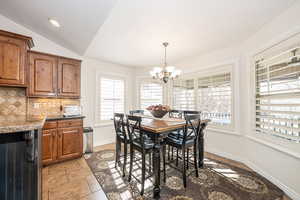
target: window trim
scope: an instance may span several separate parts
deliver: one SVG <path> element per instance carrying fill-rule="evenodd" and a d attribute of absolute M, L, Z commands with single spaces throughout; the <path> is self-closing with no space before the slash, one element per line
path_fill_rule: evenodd
<path fill-rule="evenodd" d="M 231 77 L 230 83 L 231 87 L 231 108 L 232 116 L 230 125 L 226 126 L 212 124 L 207 128 L 210 129 L 210 128 L 214 131 L 221 130 L 219 131 L 225 130 L 225 133 L 229 132 L 232 133 L 240 135 L 240 133 L 236 133 L 236 119 L 238 118 L 238 114 L 236 111 L 239 104 L 238 105 L 238 100 L 235 94 L 236 94 L 236 90 L 239 87 L 235 87 L 236 85 L 237 80 L 235 74 L 235 70 L 238 65 L 238 59 L 234 60 L 232 60 L 225 62 L 213 65 L 210 66 L 202 70 L 194 72 L 183 74 L 179 79 L 185 80 L 194 79 L 195 106 L 198 107 L 198 95 L 196 89 L 197 91 L 198 83 L 198 78 L 216 75 L 224 73 L 230 73 Z M 170 105 L 173 106 L 172 94 L 173 92 L 173 85 L 171 85 L 170 90 Z"/>
<path fill-rule="evenodd" d="M 286 140 L 282 138 L 276 137 L 272 137 L 268 135 L 257 134 L 254 129 L 255 125 L 256 110 L 255 108 L 256 100 L 255 96 L 256 92 L 255 81 L 256 81 L 255 74 L 255 57 L 259 54 L 267 50 L 296 36 L 300 34 L 300 29 L 295 31 L 284 34 L 277 38 L 250 52 L 247 56 L 248 60 L 247 65 L 247 72 L 249 73 L 248 77 L 249 77 L 248 81 L 249 87 L 249 100 L 248 102 L 250 106 L 249 110 L 250 122 L 249 126 L 247 126 L 247 131 L 245 137 L 248 139 L 271 148 L 278 151 L 294 157 L 296 158 L 300 158 L 300 153 L 299 144 L 292 141 Z"/>
<path fill-rule="evenodd" d="M 95 102 L 96 106 L 95 119 L 95 127 L 113 125 L 113 124 L 112 120 L 102 120 L 101 118 L 101 114 L 97 112 L 101 112 L 101 79 L 104 78 L 118 80 L 122 80 L 124 83 L 124 113 L 126 113 L 128 109 L 127 108 L 127 100 L 126 95 L 128 92 L 128 87 L 127 89 L 128 84 L 127 81 L 126 76 L 122 76 L 118 74 L 110 74 L 102 73 L 98 72 L 96 75 L 96 97 Z"/>

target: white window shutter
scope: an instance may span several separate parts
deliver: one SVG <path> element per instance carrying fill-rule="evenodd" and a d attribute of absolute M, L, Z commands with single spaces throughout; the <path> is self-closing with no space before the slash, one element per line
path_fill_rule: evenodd
<path fill-rule="evenodd" d="M 198 79 L 198 92 L 197 90 L 198 98 L 198 108 L 202 113 L 202 117 L 207 119 L 211 119 L 213 124 L 218 125 L 229 125 L 231 122 L 231 106 L 232 98 L 231 77 L 231 73 L 222 73 L 212 76 L 202 77 Z"/>
<path fill-rule="evenodd" d="M 116 113 L 124 113 L 124 80 L 111 79 L 107 78 L 101 78 L 100 85 L 101 85 L 100 94 L 101 98 L 100 107 L 100 119 L 103 120 L 109 120 L 113 118 L 113 114 Z"/>
<path fill-rule="evenodd" d="M 255 106 L 255 126 L 256 132 L 269 134 L 295 141 L 300 141 L 300 61 L 300 47 L 297 46 L 291 47 L 287 50 L 276 51 L 276 54 L 270 54 L 262 57 L 256 61 L 255 68 L 256 85 Z"/>
<path fill-rule="evenodd" d="M 143 110 L 145 110 L 145 114 L 148 114 L 148 112 L 146 109 L 147 107 L 151 105 L 155 105 L 162 104 L 163 102 L 163 87 L 161 84 L 157 83 L 147 82 L 143 82 L 145 83 L 141 83 L 140 88 L 140 108 Z"/>
<path fill-rule="evenodd" d="M 178 80 L 180 79 L 173 81 L 173 109 L 180 110 L 195 110 L 195 104 L 194 85 L 194 79 L 186 80 Z"/>

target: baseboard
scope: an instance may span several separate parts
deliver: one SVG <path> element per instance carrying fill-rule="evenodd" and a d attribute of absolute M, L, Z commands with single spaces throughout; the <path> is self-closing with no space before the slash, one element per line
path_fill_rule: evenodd
<path fill-rule="evenodd" d="M 115 142 L 115 138 L 112 138 L 104 140 L 97 142 L 95 142 L 93 146 L 95 147 L 103 145 L 110 144 Z"/>
<path fill-rule="evenodd" d="M 258 166 L 254 163 L 246 159 L 242 159 L 241 157 L 222 151 L 220 151 L 216 149 L 209 148 L 207 152 L 215 154 L 219 156 L 223 157 L 240 162 L 244 164 L 259 174 L 267 179 L 275 185 L 285 192 L 286 196 L 287 195 L 294 200 L 296 200 L 300 199 L 300 194 L 295 191 L 284 184 L 276 178 L 265 171 L 263 170 Z"/>

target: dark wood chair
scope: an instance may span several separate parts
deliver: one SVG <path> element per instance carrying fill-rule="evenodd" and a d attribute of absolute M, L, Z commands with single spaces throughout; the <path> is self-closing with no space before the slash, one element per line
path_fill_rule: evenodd
<path fill-rule="evenodd" d="M 114 118 L 113 116 L 115 130 L 116 134 L 116 154 L 115 167 L 117 167 L 117 163 L 120 167 L 120 161 L 122 144 L 122 142 L 124 146 L 124 150 L 123 159 L 124 157 L 123 164 L 123 177 L 125 176 L 125 172 L 127 160 L 127 151 L 129 142 L 129 138 L 127 136 L 124 124 L 124 114 L 118 113 L 114 113 Z"/>
<path fill-rule="evenodd" d="M 128 112 L 130 113 L 128 114 L 133 115 L 137 114 L 144 115 L 144 110 L 132 110 Z"/>
<path fill-rule="evenodd" d="M 183 112 L 179 110 L 170 110 L 169 113 L 169 117 L 172 118 L 182 118 Z"/>
<path fill-rule="evenodd" d="M 201 111 L 195 111 L 189 110 L 185 110 L 184 112 L 183 110 L 184 118 L 188 115 L 193 115 L 197 114 L 200 115 L 201 113 Z"/>
<path fill-rule="evenodd" d="M 169 113 L 169 117 L 172 118 L 177 118 L 181 119 L 183 115 L 183 111 L 177 110 L 170 110 Z M 173 137 L 179 139 L 180 135 L 181 135 L 182 129 L 178 129 L 178 130 L 173 131 L 170 133 L 169 134 L 170 137 Z M 173 160 L 174 156 L 174 148 L 169 146 L 168 147 L 168 160 Z M 176 162 L 178 165 L 178 158 L 177 158 Z M 177 155 L 178 157 L 178 149 L 177 151 Z M 171 151 L 171 156 L 170 154 Z"/>
<path fill-rule="evenodd" d="M 208 122 L 201 122 L 198 138 L 198 166 L 199 168 L 203 168 L 204 166 L 204 160 L 203 162 L 204 158 L 204 133 L 205 133 L 204 131 L 208 124 Z"/>
<path fill-rule="evenodd" d="M 196 114 L 197 115 L 186 115 L 186 124 L 183 131 L 183 136 L 181 137 L 176 138 L 172 137 L 167 137 L 166 142 L 168 145 L 182 151 L 182 155 L 181 157 L 183 166 L 181 171 L 183 176 L 183 183 L 185 188 L 186 186 L 186 172 L 189 160 L 188 159 L 188 152 L 189 148 L 193 148 L 194 166 L 197 178 L 198 176 L 198 168 L 197 157 L 198 147 L 197 149 L 198 141 L 198 136 L 201 129 L 200 127 L 201 123 L 200 119 L 200 115 Z"/>
<path fill-rule="evenodd" d="M 135 159 L 135 153 L 136 151 L 140 153 L 142 158 L 142 167 L 141 186 L 141 190 L 140 194 L 143 195 L 144 193 L 144 188 L 146 176 L 146 155 L 151 155 L 153 151 L 154 144 L 153 142 L 141 128 L 141 124 L 142 118 L 138 116 L 127 115 L 127 123 L 126 121 L 128 136 L 129 134 L 130 148 L 130 165 L 128 179 L 129 183 L 131 181 L 133 164 L 133 160 Z"/>

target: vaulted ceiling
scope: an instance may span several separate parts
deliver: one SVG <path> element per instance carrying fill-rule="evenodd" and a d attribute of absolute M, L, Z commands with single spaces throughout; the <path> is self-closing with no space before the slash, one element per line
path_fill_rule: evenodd
<path fill-rule="evenodd" d="M 237 44 L 245 40 L 282 12 L 293 4 L 297 0 L 177 0 L 71 0 L 42 0 L 28 0 L 24 1 L 14 0 L 1 0 L 0 13 L 23 25 L 80 54 L 98 59 L 129 66 L 149 66 L 162 64 L 163 52 L 162 42 L 167 41 L 171 44 L 168 48 L 168 57 L 170 64 L 181 59 L 205 53 Z M 53 27 L 47 22 L 50 16 L 56 19 L 62 24 L 60 28 Z"/>

